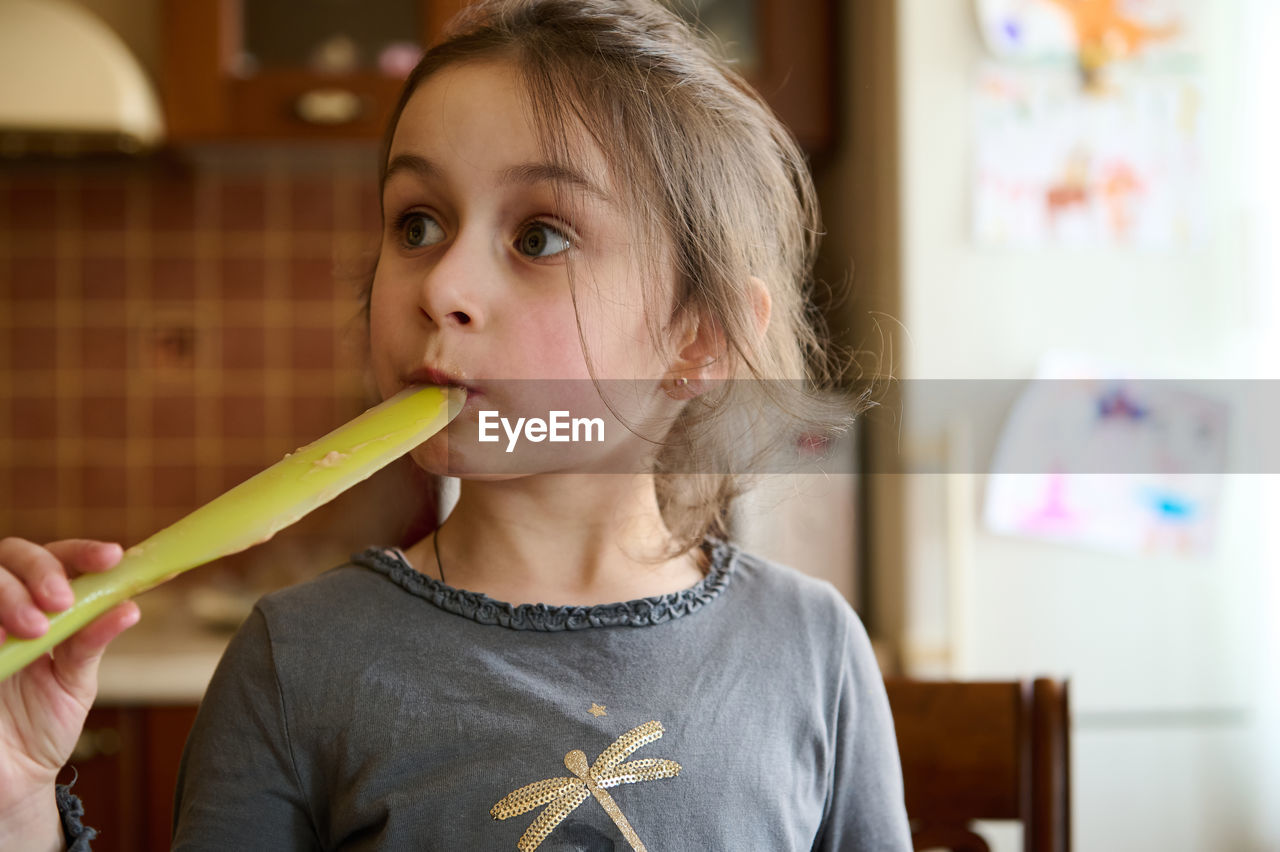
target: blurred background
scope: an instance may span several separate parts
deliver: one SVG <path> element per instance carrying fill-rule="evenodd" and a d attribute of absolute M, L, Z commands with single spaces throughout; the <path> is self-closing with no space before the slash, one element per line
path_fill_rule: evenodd
<path fill-rule="evenodd" d="M 768 478 L 734 519 L 747 546 L 834 582 L 867 623 L 887 673 L 970 679 L 1052 675 L 1072 682 L 1072 839 L 1081 850 L 1280 850 L 1280 678 L 1276 678 L 1280 488 L 1260 453 L 1240 449 L 1251 427 L 1264 446 L 1275 432 L 1249 410 L 1270 398 L 1280 356 L 1277 244 L 1280 240 L 1278 4 L 1259 0 L 672 0 L 716 37 L 800 139 L 817 179 L 827 228 L 815 297 L 853 362 L 845 378 L 877 399 L 826 475 Z M 404 75 L 462 0 L 0 0 L 0 532 L 46 541 L 75 534 L 134 543 L 358 412 L 370 401 L 358 291 L 378 244 L 377 142 Z M 371 542 L 405 542 L 431 523 L 436 502 L 408 465 L 381 474 L 272 541 L 144 596 L 144 624 L 121 639 L 103 665 L 103 695 L 76 760 L 103 849 L 166 848 L 176 754 L 229 628 L 258 594 L 320 572 Z M 1020 848 L 1017 826 L 991 826 L 998 850 Z M 1072 449 L 1087 438 L 1107 446 L 1082 462 Z"/>

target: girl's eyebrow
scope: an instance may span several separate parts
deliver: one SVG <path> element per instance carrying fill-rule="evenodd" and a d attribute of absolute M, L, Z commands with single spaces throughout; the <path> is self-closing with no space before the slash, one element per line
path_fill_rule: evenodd
<path fill-rule="evenodd" d="M 593 181 L 578 171 L 569 167 L 551 163 L 540 162 L 522 164 L 510 167 L 504 170 L 501 176 L 501 181 L 529 185 L 544 183 L 562 184 L 585 192 L 607 203 L 612 201 L 611 197 Z"/>
<path fill-rule="evenodd" d="M 501 182 L 525 185 L 534 185 L 542 183 L 562 184 L 585 192 L 607 203 L 612 203 L 612 198 L 594 182 L 580 172 L 567 166 L 543 162 L 531 162 L 512 166 L 503 170 L 499 177 Z M 424 180 L 437 179 L 443 174 L 438 166 L 426 158 L 412 154 L 400 154 L 391 159 L 383 176 L 382 189 L 395 174 L 406 172 Z"/>
<path fill-rule="evenodd" d="M 401 173 L 409 173 L 423 180 L 428 180 L 439 177 L 440 173 L 439 168 L 425 158 L 416 155 L 406 154 L 401 154 L 391 159 L 383 175 L 380 189 L 385 190 L 385 186 L 394 175 Z"/>

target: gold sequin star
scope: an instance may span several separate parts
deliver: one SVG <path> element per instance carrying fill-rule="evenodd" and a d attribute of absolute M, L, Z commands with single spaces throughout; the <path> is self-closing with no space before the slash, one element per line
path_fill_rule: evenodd
<path fill-rule="evenodd" d="M 588 712 L 597 717 L 607 716 L 606 706 L 598 704 L 593 702 Z"/>
<path fill-rule="evenodd" d="M 622 784 L 676 777 L 682 767 L 672 760 L 651 758 L 622 762 L 640 747 L 661 737 L 664 729 L 658 721 L 651 721 L 626 732 L 600 754 L 590 767 L 582 750 L 575 749 L 566 754 L 564 761 L 572 776 L 547 778 L 524 786 L 507 795 L 491 808 L 491 817 L 501 820 L 525 813 L 541 805 L 547 805 L 517 842 L 517 848 L 523 852 L 534 852 L 562 821 L 586 799 L 594 796 L 616 825 L 635 852 L 647 852 L 644 845 L 607 789 Z"/>

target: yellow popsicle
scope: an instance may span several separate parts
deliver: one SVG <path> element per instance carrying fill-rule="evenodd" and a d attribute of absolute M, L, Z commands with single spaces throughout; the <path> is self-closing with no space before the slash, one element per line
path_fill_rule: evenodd
<path fill-rule="evenodd" d="M 71 582 L 76 601 L 69 609 L 49 616 L 50 630 L 37 639 L 7 638 L 0 646 L 0 681 L 4 680 L 119 603 L 192 568 L 259 544 L 430 438 L 459 413 L 465 401 L 465 390 L 416 385 L 399 393 L 323 437 L 293 453 L 125 552 L 122 561 L 108 572 L 82 575 Z"/>

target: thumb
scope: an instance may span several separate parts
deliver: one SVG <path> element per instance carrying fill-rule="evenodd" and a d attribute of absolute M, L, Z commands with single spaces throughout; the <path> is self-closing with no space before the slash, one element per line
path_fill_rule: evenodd
<path fill-rule="evenodd" d="M 122 632 L 138 622 L 141 613 L 134 601 L 124 601 L 57 646 L 52 653 L 53 671 L 64 689 L 87 706 L 92 703 L 97 693 L 97 676 L 100 660 L 107 645 Z"/>

